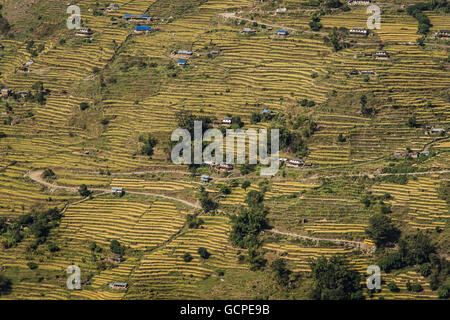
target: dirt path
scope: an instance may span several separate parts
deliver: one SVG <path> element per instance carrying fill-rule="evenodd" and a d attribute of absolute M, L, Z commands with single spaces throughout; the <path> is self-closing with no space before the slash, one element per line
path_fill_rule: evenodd
<path fill-rule="evenodd" d="M 29 178 L 35 182 L 44 186 L 50 189 L 51 191 L 59 189 L 68 191 L 73 192 L 77 192 L 78 188 L 74 187 L 62 186 L 44 180 L 41 176 L 44 170 L 42 168 L 37 170 L 32 170 L 26 173 L 24 176 Z M 162 198 L 173 201 L 180 202 L 190 207 L 197 209 L 201 209 L 201 206 L 196 202 L 189 202 L 189 201 L 161 194 L 144 192 L 132 191 L 127 191 L 125 192 L 132 194 L 142 195 Z M 110 193 L 110 189 L 100 188 L 92 188 L 89 190 L 96 191 L 106 193 Z"/>

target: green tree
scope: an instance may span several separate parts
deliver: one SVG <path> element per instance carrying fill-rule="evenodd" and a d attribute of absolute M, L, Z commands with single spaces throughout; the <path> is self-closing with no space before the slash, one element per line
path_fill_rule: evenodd
<path fill-rule="evenodd" d="M 246 181 L 243 181 L 241 186 L 242 188 L 242 189 L 246 190 L 247 188 L 251 186 L 251 182 L 248 180 L 244 180 Z"/>
<path fill-rule="evenodd" d="M 400 236 L 400 230 L 394 226 L 391 220 L 388 216 L 381 214 L 374 214 L 369 220 L 369 226 L 366 230 L 366 234 L 375 242 L 376 246 L 381 248 L 386 246 L 397 242 Z"/>
<path fill-rule="evenodd" d="M 79 194 L 83 197 L 87 197 L 91 195 L 92 192 L 91 192 L 85 184 L 82 184 L 79 188 L 78 190 Z"/>
<path fill-rule="evenodd" d="M 139 138 L 139 142 L 143 143 L 143 145 L 140 150 L 140 153 L 146 155 L 150 157 L 154 154 L 154 147 L 157 145 L 158 141 L 156 138 L 154 138 L 152 134 L 148 133 L 147 135 L 141 135 Z"/>
<path fill-rule="evenodd" d="M 203 247 L 199 247 L 197 251 L 201 258 L 204 259 L 208 259 L 210 257 L 210 253 L 208 252 L 206 248 Z"/>
<path fill-rule="evenodd" d="M 125 248 L 116 240 L 112 240 L 110 244 L 110 248 L 113 253 L 123 255 L 125 252 Z"/>
<path fill-rule="evenodd" d="M 10 292 L 12 283 L 10 279 L 5 276 L 1 274 L 0 275 L 0 297 L 2 294 L 6 294 Z"/>
<path fill-rule="evenodd" d="M 183 259 L 185 262 L 189 262 L 193 260 L 193 258 L 191 254 L 190 253 L 186 253 L 183 255 Z"/>
<path fill-rule="evenodd" d="M 310 293 L 311 298 L 318 300 L 346 300 L 361 299 L 362 297 L 361 284 L 360 286 L 361 276 L 357 271 L 352 270 L 350 266 L 344 258 L 340 256 L 333 256 L 328 259 L 325 257 L 320 257 L 314 260 L 310 260 L 310 265 L 312 272 L 312 277 L 314 282 L 313 287 Z"/>
<path fill-rule="evenodd" d="M 278 283 L 283 286 L 288 286 L 289 282 L 289 276 L 291 275 L 292 271 L 287 268 L 286 265 L 286 261 L 283 259 L 276 259 L 276 260 L 272 262 L 270 266 L 273 272 L 274 270 L 275 274 L 275 278 Z"/>

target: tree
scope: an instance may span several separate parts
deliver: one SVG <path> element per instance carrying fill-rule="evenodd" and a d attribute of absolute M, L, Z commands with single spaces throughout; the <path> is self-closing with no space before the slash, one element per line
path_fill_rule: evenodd
<path fill-rule="evenodd" d="M 412 128 L 414 128 L 418 126 L 416 117 L 414 115 L 412 116 L 409 118 L 408 117 L 407 125 Z"/>
<path fill-rule="evenodd" d="M 52 179 L 56 178 L 56 176 L 52 169 L 48 168 L 44 170 L 41 176 L 44 179 Z"/>
<path fill-rule="evenodd" d="M 202 209 L 207 213 L 208 212 L 216 210 L 218 208 L 218 204 L 212 200 L 209 196 L 209 193 L 205 190 L 203 186 L 202 186 L 200 190 L 200 201 Z"/>
<path fill-rule="evenodd" d="M 275 278 L 279 284 L 283 286 L 287 286 L 289 283 L 289 276 L 291 275 L 292 271 L 287 268 L 286 265 L 286 261 L 283 259 L 277 259 L 271 263 L 271 268 L 275 273 Z"/>
<path fill-rule="evenodd" d="M 252 206 L 256 206 L 260 204 L 264 201 L 264 195 L 262 192 L 254 190 L 251 190 L 247 195 L 245 201 L 250 207 Z"/>
<path fill-rule="evenodd" d="M 154 152 L 153 148 L 157 145 L 158 142 L 156 138 L 154 138 L 152 134 L 148 133 L 147 135 L 141 135 L 139 138 L 139 142 L 143 143 L 143 145 L 140 150 L 140 154 L 144 154 L 150 157 L 152 156 Z"/>
<path fill-rule="evenodd" d="M 189 262 L 193 260 L 193 258 L 191 254 L 190 253 L 186 253 L 183 255 L 183 259 L 185 262 Z"/>
<path fill-rule="evenodd" d="M 91 195 L 92 192 L 89 190 L 85 184 L 82 184 L 79 188 L 78 190 L 79 194 L 83 197 L 87 197 Z"/>
<path fill-rule="evenodd" d="M 27 265 L 31 271 L 32 270 L 39 268 L 38 267 L 38 265 L 34 262 L 28 262 Z"/>
<path fill-rule="evenodd" d="M 110 248 L 113 253 L 123 255 L 125 252 L 125 248 L 116 240 L 112 240 L 110 244 Z"/>
<path fill-rule="evenodd" d="M 400 290 L 394 281 L 390 281 L 392 282 L 388 283 L 388 287 L 391 292 L 399 292 Z"/>
<path fill-rule="evenodd" d="M 243 190 L 244 188 L 245 192 L 247 188 L 251 186 L 251 182 L 248 180 L 244 180 L 246 181 L 243 181 L 241 186 Z"/>
<path fill-rule="evenodd" d="M 360 284 L 361 280 L 360 274 L 356 271 L 352 270 L 346 260 L 340 256 L 333 256 L 328 259 L 325 257 L 320 257 L 314 260 L 310 260 L 310 265 L 312 272 L 312 277 L 314 282 L 312 290 L 310 294 L 312 299 L 321 300 L 345 300 L 362 299 L 362 293 Z"/>
<path fill-rule="evenodd" d="M 426 263 L 430 261 L 430 255 L 436 253 L 436 248 L 429 236 L 419 231 L 418 233 L 405 235 L 398 243 L 398 250 L 407 265 L 420 265 Z"/>
<path fill-rule="evenodd" d="M 0 275 L 0 296 L 3 294 L 8 293 L 11 289 L 11 287 L 12 283 L 10 279 L 5 276 L 1 274 Z"/>
<path fill-rule="evenodd" d="M 83 111 L 89 108 L 90 107 L 88 103 L 86 102 L 81 102 L 80 105 L 80 110 Z"/>
<path fill-rule="evenodd" d="M 210 254 L 207 250 L 207 249 L 203 247 L 199 247 L 197 251 L 201 258 L 206 259 L 208 259 L 210 255 Z"/>
<path fill-rule="evenodd" d="M 394 226 L 391 220 L 388 216 L 381 214 L 374 214 L 369 220 L 369 226 L 366 230 L 366 234 L 375 242 L 376 246 L 381 248 L 386 246 L 397 242 L 400 236 L 400 230 Z"/>
<path fill-rule="evenodd" d="M 438 298 L 443 299 L 448 299 L 450 296 L 450 288 L 448 286 L 444 285 L 442 286 L 440 286 L 437 291 Z"/>

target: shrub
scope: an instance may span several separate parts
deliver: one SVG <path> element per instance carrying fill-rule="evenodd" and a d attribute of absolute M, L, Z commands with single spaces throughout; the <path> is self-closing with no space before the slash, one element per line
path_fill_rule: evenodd
<path fill-rule="evenodd" d="M 206 248 L 202 247 L 200 247 L 197 251 L 201 258 L 206 259 L 208 259 L 210 255 L 210 254 L 207 250 Z"/>
<path fill-rule="evenodd" d="M 391 292 L 399 292 L 400 290 L 394 281 L 393 281 L 389 283 L 388 282 L 388 287 Z"/>
<path fill-rule="evenodd" d="M 34 262 L 28 262 L 27 265 L 29 268 L 29 269 L 33 270 L 38 268 L 38 265 Z"/>
<path fill-rule="evenodd" d="M 442 286 L 440 286 L 437 291 L 437 294 L 440 299 L 448 299 L 450 296 L 450 288 L 448 286 L 444 285 Z"/>
<path fill-rule="evenodd" d="M 183 259 L 185 262 L 189 262 L 193 260 L 193 258 L 191 254 L 190 253 L 186 253 L 183 255 Z"/>
<path fill-rule="evenodd" d="M 80 110 L 84 111 L 85 110 L 89 108 L 90 106 L 87 102 L 84 102 L 80 103 Z"/>

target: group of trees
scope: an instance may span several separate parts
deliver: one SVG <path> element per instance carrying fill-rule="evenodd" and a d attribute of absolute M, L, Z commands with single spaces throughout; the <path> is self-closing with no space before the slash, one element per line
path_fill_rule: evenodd
<path fill-rule="evenodd" d="M 150 157 L 154 154 L 154 147 L 157 145 L 158 141 L 151 133 L 149 133 L 145 135 L 141 135 L 139 138 L 139 142 L 143 144 L 140 149 L 140 154 L 146 155 Z"/>
<path fill-rule="evenodd" d="M 117 240 L 112 240 L 110 244 L 110 248 L 113 253 L 123 255 L 125 254 L 125 247 L 121 245 L 119 241 Z"/>
<path fill-rule="evenodd" d="M 202 185 L 200 188 L 200 203 L 202 208 L 206 213 L 216 210 L 218 207 L 218 205 L 214 200 L 210 198 L 209 194 Z"/>
<path fill-rule="evenodd" d="M 363 298 L 361 287 L 361 275 L 356 271 L 351 269 L 347 261 L 342 256 L 333 256 L 328 259 L 325 257 L 321 257 L 310 261 L 311 273 L 313 280 L 313 286 L 310 295 L 311 298 L 317 300 L 358 300 Z"/>
<path fill-rule="evenodd" d="M 34 241 L 32 241 L 29 247 L 31 249 L 36 249 L 41 244 L 45 242 L 51 229 L 59 225 L 62 215 L 57 208 L 54 208 L 43 211 L 34 211 L 29 214 L 24 214 L 13 220 L 8 223 L 4 217 L 0 218 L 0 235 L 2 238 L 2 244 L 5 249 L 12 247 L 16 245 L 23 240 L 26 234 L 25 229 L 27 228 L 30 234 L 34 236 Z"/>

